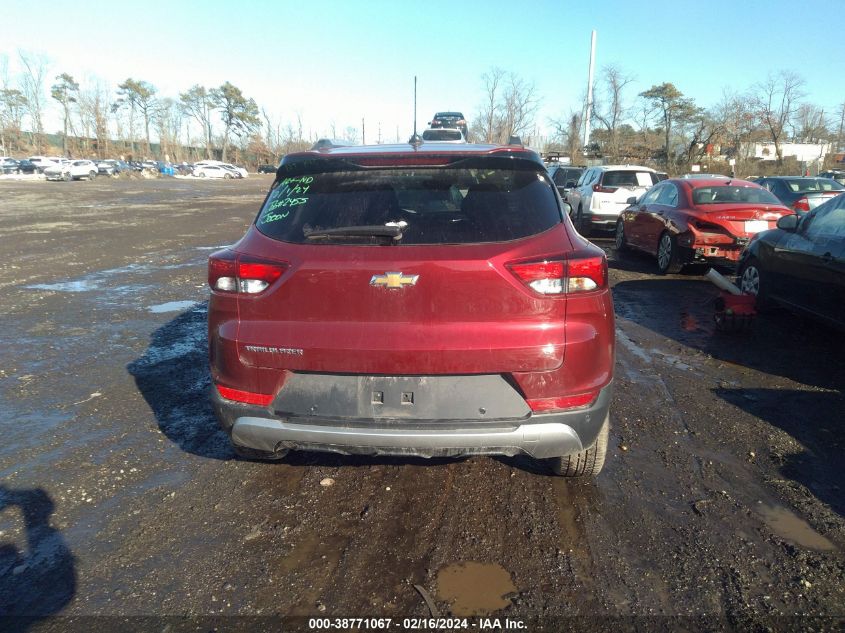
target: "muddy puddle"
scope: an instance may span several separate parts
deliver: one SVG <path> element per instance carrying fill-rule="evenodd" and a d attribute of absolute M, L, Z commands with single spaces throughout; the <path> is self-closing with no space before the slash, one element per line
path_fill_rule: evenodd
<path fill-rule="evenodd" d="M 510 605 L 510 600 L 504 596 L 516 591 L 508 572 L 498 564 L 489 563 L 465 562 L 449 565 L 442 568 L 437 575 L 437 595 L 440 600 L 448 602 L 452 613 L 457 616 L 485 615 Z"/>
<path fill-rule="evenodd" d="M 773 506 L 762 504 L 757 504 L 756 511 L 771 530 L 779 536 L 797 545 L 807 548 L 822 551 L 836 550 L 836 546 L 826 538 L 817 532 L 805 521 L 787 509 L 779 506 Z"/>

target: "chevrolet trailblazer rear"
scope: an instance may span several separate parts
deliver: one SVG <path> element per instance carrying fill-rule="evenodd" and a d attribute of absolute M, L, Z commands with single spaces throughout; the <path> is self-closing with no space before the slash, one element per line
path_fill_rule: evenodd
<path fill-rule="evenodd" d="M 578 236 L 562 213 L 556 192 L 536 154 L 518 147 L 424 144 L 341 148 L 287 155 L 254 224 L 236 245 L 209 257 L 209 348 L 215 409 L 238 454 L 267 459 L 281 458 L 290 450 L 315 450 L 354 454 L 441 456 L 474 454 L 527 455 L 546 460 L 558 475 L 598 474 L 606 449 L 614 353 L 613 313 L 604 252 Z"/>

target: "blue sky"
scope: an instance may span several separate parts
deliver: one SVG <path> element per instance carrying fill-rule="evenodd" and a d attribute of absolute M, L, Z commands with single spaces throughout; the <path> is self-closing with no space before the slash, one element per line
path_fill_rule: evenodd
<path fill-rule="evenodd" d="M 590 30 L 597 29 L 597 69 L 612 63 L 637 79 L 625 92 L 628 103 L 653 84 L 669 81 L 703 107 L 717 103 L 724 88 L 743 90 L 773 71 L 793 70 L 806 80 L 807 101 L 823 106 L 830 116 L 845 99 L 845 89 L 836 74 L 841 68 L 841 21 L 845 0 L 626 1 L 502 0 L 467 1 L 337 0 L 280 1 L 92 2 L 77 13 L 68 6 L 54 12 L 31 0 L 3 0 L 0 10 L 0 71 L 5 55 L 11 77 L 18 71 L 17 49 L 43 53 L 50 61 L 50 77 L 66 71 L 83 83 L 96 78 L 114 87 L 129 76 L 155 84 L 161 95 L 175 97 L 195 83 L 216 87 L 228 79 L 284 123 L 301 113 L 306 134 L 327 135 L 333 121 L 338 131 L 366 120 L 367 140 L 373 142 L 380 122 L 383 139 L 407 138 L 412 122 L 413 75 L 418 75 L 418 120 L 421 128 L 436 110 L 461 110 L 471 119 L 483 97 L 481 74 L 496 65 L 534 83 L 542 102 L 537 121 L 541 128 L 579 105 L 586 88 Z"/>

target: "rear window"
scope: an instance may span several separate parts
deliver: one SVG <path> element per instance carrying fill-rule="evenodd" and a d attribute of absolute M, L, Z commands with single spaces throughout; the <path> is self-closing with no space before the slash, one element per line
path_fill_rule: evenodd
<path fill-rule="evenodd" d="M 533 170 L 488 169 L 443 167 L 405 167 L 401 168 L 337 171 L 285 178 L 275 183 L 255 223 L 258 230 L 269 237 L 291 243 L 372 244 L 384 243 L 384 239 L 373 236 L 334 236 L 308 240 L 308 236 L 324 230 L 365 226 L 369 227 L 398 226 L 402 227 L 402 238 L 392 243 L 399 245 L 437 244 L 458 244 L 509 241 L 537 234 L 547 230 L 562 220 L 551 184 L 545 175 Z"/>
<path fill-rule="evenodd" d="M 773 205 L 783 205 L 770 191 L 760 187 L 742 186 L 708 186 L 706 187 L 698 187 L 693 190 L 693 203 L 697 205 L 720 204 L 751 203 Z"/>
<path fill-rule="evenodd" d="M 436 129 L 428 129 L 423 131 L 422 137 L 424 141 L 459 141 L 463 139 L 463 136 L 460 130 L 448 128 L 440 128 Z"/>
<path fill-rule="evenodd" d="M 612 187 L 650 187 L 659 182 L 655 173 L 643 171 L 627 171 L 609 171 L 605 173 L 602 182 L 603 186 Z"/>
<path fill-rule="evenodd" d="M 796 193 L 803 193 L 845 190 L 844 186 L 834 180 L 825 178 L 826 179 L 801 179 L 785 180 L 785 183 L 790 191 Z"/>

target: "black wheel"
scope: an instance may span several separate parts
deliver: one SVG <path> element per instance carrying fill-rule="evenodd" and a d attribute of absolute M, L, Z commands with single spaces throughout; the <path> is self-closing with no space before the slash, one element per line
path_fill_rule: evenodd
<path fill-rule="evenodd" d="M 684 265 L 681 260 L 681 256 L 675 236 L 671 235 L 668 231 L 664 231 L 660 237 L 658 245 L 657 259 L 658 269 L 661 274 L 674 274 L 680 272 Z"/>
<path fill-rule="evenodd" d="M 62 177 L 65 182 L 71 181 L 72 179 L 71 173 L 67 172 L 65 173 L 64 173 Z"/>
<path fill-rule="evenodd" d="M 615 236 L 615 247 L 618 253 L 629 249 L 626 236 L 624 230 L 624 223 L 622 219 L 617 221 Z"/>
<path fill-rule="evenodd" d="M 233 449 L 236 455 L 241 459 L 261 461 L 279 461 L 285 458 L 288 454 L 288 450 L 283 450 L 276 452 L 263 451 L 232 444 Z"/>
<path fill-rule="evenodd" d="M 550 458 L 545 460 L 556 475 L 564 477 L 577 477 L 598 475 L 602 469 L 605 460 L 610 430 L 609 415 L 604 421 L 594 445 L 578 453 L 566 456 Z"/>
<path fill-rule="evenodd" d="M 584 237 L 589 237 L 591 232 L 591 227 L 589 223 L 584 219 L 583 209 L 581 205 L 579 205 L 577 216 L 577 229 L 580 235 Z"/>
<path fill-rule="evenodd" d="M 89 180 L 92 181 L 95 179 L 96 175 L 97 175 L 95 171 L 90 171 L 88 177 Z"/>
<path fill-rule="evenodd" d="M 767 295 L 767 283 L 763 274 L 760 269 L 758 261 L 754 257 L 750 257 L 742 266 L 737 274 L 738 281 L 738 285 L 743 294 L 755 295 L 756 299 L 755 306 L 758 311 L 762 311 L 771 306 L 770 302 Z"/>

